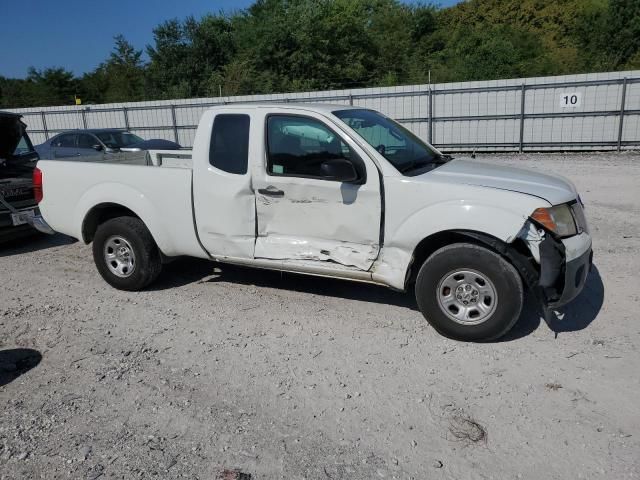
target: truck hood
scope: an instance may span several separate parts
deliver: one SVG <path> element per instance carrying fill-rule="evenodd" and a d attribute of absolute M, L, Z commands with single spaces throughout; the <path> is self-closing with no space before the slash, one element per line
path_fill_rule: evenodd
<path fill-rule="evenodd" d="M 576 199 L 577 193 L 574 185 L 567 179 L 560 176 L 541 173 L 527 169 L 489 164 L 471 160 L 456 159 L 422 176 L 429 176 L 433 179 L 459 184 L 464 184 L 506 190 L 535 196 L 543 199 L 554 205 L 568 202 Z"/>

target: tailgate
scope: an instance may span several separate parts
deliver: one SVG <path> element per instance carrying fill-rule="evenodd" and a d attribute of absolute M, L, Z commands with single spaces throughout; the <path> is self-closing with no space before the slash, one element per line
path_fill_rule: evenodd
<path fill-rule="evenodd" d="M 31 178 L 11 178 L 0 180 L 0 194 L 6 202 L 16 209 L 20 209 L 28 207 L 35 206 L 35 202 L 32 182 Z M 0 203 L 0 212 L 5 213 L 8 209 Z"/>

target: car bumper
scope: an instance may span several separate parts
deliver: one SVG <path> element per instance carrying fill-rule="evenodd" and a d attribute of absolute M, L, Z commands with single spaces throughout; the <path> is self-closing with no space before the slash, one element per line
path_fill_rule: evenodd
<path fill-rule="evenodd" d="M 544 254 L 541 259 L 541 265 L 540 286 L 545 290 L 546 304 L 552 308 L 559 307 L 568 303 L 578 296 L 584 287 L 593 261 L 593 257 L 591 237 L 587 233 L 583 233 L 559 242 L 548 238 L 549 243 L 546 249 L 540 249 Z"/>
<path fill-rule="evenodd" d="M 50 234 L 54 234 L 55 232 L 46 222 L 43 217 L 39 214 L 38 214 L 28 219 L 28 224 L 37 230 L 43 233 Z"/>
<path fill-rule="evenodd" d="M 37 205 L 30 205 L 17 208 L 9 205 L 9 211 L 6 210 L 0 213 L 0 229 L 8 235 L 9 237 L 11 232 L 15 231 L 16 233 L 23 230 L 27 230 L 31 227 L 42 233 L 54 234 L 55 232 L 46 222 L 42 216 Z M 23 223 L 15 227 L 12 217 L 13 214 L 27 213 L 29 212 L 33 213 L 25 218 Z"/>

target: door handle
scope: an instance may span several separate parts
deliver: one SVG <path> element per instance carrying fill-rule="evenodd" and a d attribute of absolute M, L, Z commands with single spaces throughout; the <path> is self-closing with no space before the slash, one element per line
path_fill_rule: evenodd
<path fill-rule="evenodd" d="M 270 186 L 264 189 L 258 189 L 258 193 L 269 196 L 278 197 L 283 197 L 285 192 L 273 186 Z"/>

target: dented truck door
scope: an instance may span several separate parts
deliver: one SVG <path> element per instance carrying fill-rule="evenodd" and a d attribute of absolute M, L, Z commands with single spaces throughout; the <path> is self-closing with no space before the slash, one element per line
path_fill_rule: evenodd
<path fill-rule="evenodd" d="M 304 111 L 299 114 L 292 109 L 292 113 L 265 114 L 263 143 L 265 151 L 264 162 L 257 166 L 253 176 L 254 190 L 256 194 L 257 230 L 255 258 L 289 261 L 293 263 L 308 262 L 332 262 L 336 267 L 366 271 L 370 269 L 380 250 L 381 200 L 380 180 L 376 167 L 359 147 L 322 116 Z"/>
<path fill-rule="evenodd" d="M 216 258 L 230 257 L 244 259 L 252 259 L 255 241 L 255 198 L 251 186 L 251 177 L 248 166 L 252 152 L 250 146 L 250 136 L 253 130 L 260 131 L 260 126 L 254 126 L 251 117 L 241 110 L 230 110 L 213 115 L 205 114 L 194 143 L 194 152 L 200 152 L 201 157 L 195 158 L 194 165 L 198 166 L 193 178 L 194 200 L 194 219 L 200 241 L 204 249 Z"/>

